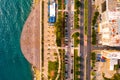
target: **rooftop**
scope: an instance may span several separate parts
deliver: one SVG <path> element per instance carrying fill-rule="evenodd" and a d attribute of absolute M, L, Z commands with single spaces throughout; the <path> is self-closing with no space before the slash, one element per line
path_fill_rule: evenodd
<path fill-rule="evenodd" d="M 101 54 L 103 55 L 101 56 L 103 56 L 109 60 L 110 60 L 109 63 L 109 68 L 110 70 L 114 70 L 114 65 L 118 64 L 118 60 L 120 59 L 120 52 L 118 51 L 109 51 L 103 50 Z"/>
<path fill-rule="evenodd" d="M 51 4 L 50 5 L 50 16 L 53 17 L 55 16 L 55 2 Z"/>
<path fill-rule="evenodd" d="M 107 8 L 105 9 L 106 11 L 101 13 L 101 17 L 102 21 L 101 20 L 100 27 L 101 27 L 100 30 L 100 34 L 102 34 L 101 37 L 101 41 L 100 41 L 103 45 L 116 46 L 120 46 L 120 37 L 119 39 L 120 35 L 120 1 L 116 0 L 106 0 L 100 4 L 102 4 L 102 8 L 104 3 L 104 5 L 107 4 L 105 5 L 107 6 L 103 6 Z"/>
<path fill-rule="evenodd" d="M 106 0 L 108 3 L 108 8 L 110 11 L 114 11 L 119 10 L 120 12 L 120 0 Z"/>

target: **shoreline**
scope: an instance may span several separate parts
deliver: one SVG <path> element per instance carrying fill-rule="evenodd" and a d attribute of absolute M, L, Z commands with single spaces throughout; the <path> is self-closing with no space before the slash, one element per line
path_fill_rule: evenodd
<path fill-rule="evenodd" d="M 22 52 L 24 56 L 27 60 L 30 64 L 31 62 L 31 64 L 39 69 L 39 65 L 40 64 L 34 63 L 39 61 L 39 55 L 38 55 L 40 50 L 39 47 L 40 40 L 39 42 L 40 35 L 37 33 L 40 33 L 40 28 L 39 23 L 40 17 L 39 13 L 40 15 L 40 8 L 38 4 L 39 2 L 35 4 L 33 4 L 32 3 L 32 8 L 33 6 L 34 5 L 34 9 L 31 9 L 31 11 L 23 27 L 22 34 L 21 32 L 20 44 Z M 40 1 L 38 0 L 32 0 L 35 1 Z M 33 54 L 34 52 L 34 56 Z"/>
<path fill-rule="evenodd" d="M 39 4 L 40 0 L 33 0 L 32 7 L 33 8 L 35 8 L 36 5 Z"/>
<path fill-rule="evenodd" d="M 37 68 L 32 65 L 32 66 L 33 78 L 34 76 L 33 80 L 40 80 L 40 72 Z"/>
<path fill-rule="evenodd" d="M 33 74 L 33 79 L 36 80 L 41 80 L 39 79 L 40 77 L 40 73 L 39 66 L 40 68 L 39 64 L 40 66 L 39 62 L 40 64 L 39 60 L 40 62 L 39 57 L 40 53 L 38 52 L 40 51 L 39 47 L 40 41 L 39 42 L 40 35 L 37 33 L 40 33 L 40 29 L 38 28 L 40 28 L 39 24 L 40 14 L 39 16 L 40 12 L 40 8 L 39 6 L 40 0 L 33 0 L 32 6 L 31 7 L 31 11 L 26 21 L 25 22 L 24 26 L 23 27 L 22 34 L 21 32 L 20 44 L 22 52 L 24 56 L 31 65 L 33 67 L 31 67 Z"/>

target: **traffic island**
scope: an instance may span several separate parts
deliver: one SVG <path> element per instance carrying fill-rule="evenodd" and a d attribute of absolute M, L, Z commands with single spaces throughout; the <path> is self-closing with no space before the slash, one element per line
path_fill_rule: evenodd
<path fill-rule="evenodd" d="M 74 39 L 74 47 L 78 47 L 79 42 L 80 44 L 80 38 L 79 40 L 80 33 L 78 32 L 74 33 L 72 36 Z"/>
<path fill-rule="evenodd" d="M 86 36 L 87 34 L 88 27 L 87 29 L 88 25 L 88 0 L 84 0 L 84 26 L 86 28 L 84 28 Z"/>
<path fill-rule="evenodd" d="M 80 72 L 80 57 L 78 55 L 78 50 L 76 49 L 74 49 L 74 80 L 80 80 L 80 76 L 79 78 Z"/>
<path fill-rule="evenodd" d="M 82 5 L 80 1 L 78 0 L 74 0 L 75 4 L 73 5 L 75 5 L 74 10 L 75 8 L 74 17 L 74 27 L 75 29 L 79 29 L 79 22 L 80 18 L 79 20 L 80 7 Z"/>
<path fill-rule="evenodd" d="M 60 58 L 61 64 L 60 79 L 60 80 L 65 79 L 65 50 L 63 49 L 59 49 Z"/>

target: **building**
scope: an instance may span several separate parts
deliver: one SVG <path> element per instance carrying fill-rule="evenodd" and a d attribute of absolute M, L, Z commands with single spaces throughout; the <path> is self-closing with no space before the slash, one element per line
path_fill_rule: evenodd
<path fill-rule="evenodd" d="M 53 0 L 49 2 L 48 9 L 49 21 L 48 19 L 49 23 L 55 23 L 56 21 L 56 5 L 54 0 Z"/>
<path fill-rule="evenodd" d="M 104 57 L 109 60 L 109 70 L 114 70 L 114 66 L 117 65 L 120 59 L 120 51 L 110 51 L 104 50 L 101 52 L 102 56 L 103 57 Z"/>
<path fill-rule="evenodd" d="M 100 32 L 98 32 L 99 36 L 99 44 L 110 46 L 120 46 L 120 0 L 95 0 L 95 3 L 96 7 L 98 10 L 100 14 L 100 19 L 98 31 Z"/>

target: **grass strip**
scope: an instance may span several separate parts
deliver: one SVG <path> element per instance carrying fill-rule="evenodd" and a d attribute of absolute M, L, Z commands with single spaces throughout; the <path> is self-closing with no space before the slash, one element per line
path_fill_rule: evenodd
<path fill-rule="evenodd" d="M 80 33 L 78 32 L 74 33 L 72 36 L 74 39 L 74 47 L 78 47 L 79 42 L 80 44 L 80 38 L 79 40 Z"/>
<path fill-rule="evenodd" d="M 65 60 L 64 62 L 65 56 L 65 50 L 63 49 L 59 49 L 60 56 L 61 64 L 60 79 L 58 80 L 64 80 L 65 78 Z"/>
<path fill-rule="evenodd" d="M 87 34 L 88 27 L 87 29 L 88 23 L 88 0 L 84 0 L 84 7 L 85 5 L 84 10 L 84 21 L 85 31 L 86 36 Z"/>
<path fill-rule="evenodd" d="M 55 62 L 49 61 L 48 64 L 48 78 L 52 80 L 55 80 L 56 77 L 58 73 L 57 74 L 58 69 L 58 65 L 59 65 L 58 61 L 53 61 Z"/>
<path fill-rule="evenodd" d="M 79 72 L 80 67 L 79 60 L 80 62 L 80 57 L 78 55 L 78 50 L 76 49 L 74 49 L 74 80 L 81 80 L 77 77 L 80 75 L 80 70 Z"/>
<path fill-rule="evenodd" d="M 64 37 L 64 28 L 63 24 L 64 22 L 64 18 L 65 16 L 62 17 L 62 12 L 58 12 L 58 16 L 57 20 L 55 24 L 56 32 L 56 40 L 57 46 L 59 46 L 60 47 L 62 42 L 61 42 Z M 63 13 L 63 15 L 64 15 L 64 14 Z"/>

